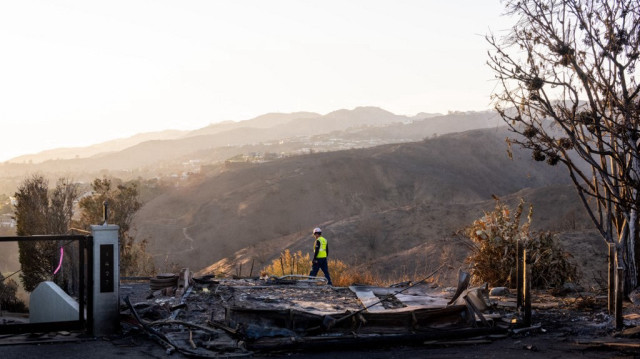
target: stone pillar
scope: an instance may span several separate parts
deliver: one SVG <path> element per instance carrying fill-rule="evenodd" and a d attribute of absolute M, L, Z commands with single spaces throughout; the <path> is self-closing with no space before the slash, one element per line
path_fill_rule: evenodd
<path fill-rule="evenodd" d="M 92 225 L 91 230 L 93 238 L 93 302 L 92 306 L 93 312 L 93 319 L 92 328 L 94 336 L 103 336 L 116 333 L 120 330 L 119 315 L 119 247 L 118 234 L 119 226 L 106 224 L 104 225 Z"/>

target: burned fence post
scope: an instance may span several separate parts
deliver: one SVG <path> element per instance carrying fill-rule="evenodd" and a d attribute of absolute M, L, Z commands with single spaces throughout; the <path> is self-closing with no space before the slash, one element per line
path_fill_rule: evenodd
<path fill-rule="evenodd" d="M 611 316 L 615 311 L 615 293 L 616 283 L 615 278 L 616 274 L 615 253 L 615 243 L 608 243 L 608 305 L 608 312 Z"/>
<path fill-rule="evenodd" d="M 516 298 L 517 304 L 516 308 L 520 309 L 523 305 L 523 282 L 524 278 L 523 273 L 524 266 L 523 265 L 524 247 L 521 242 L 521 239 L 516 242 L 516 286 L 517 294 Z"/>
<path fill-rule="evenodd" d="M 524 326 L 527 327 L 531 326 L 531 296 L 532 268 L 530 260 L 530 255 L 525 249 L 523 252 L 524 263 L 523 268 L 523 273 L 524 281 L 523 285 L 524 309 Z"/>
<path fill-rule="evenodd" d="M 103 218 L 104 220 L 103 225 L 107 225 L 108 221 L 109 212 L 109 206 L 107 201 L 105 200 L 103 204 Z"/>
<path fill-rule="evenodd" d="M 617 331 L 623 328 L 623 315 L 622 311 L 623 307 L 622 303 L 624 294 L 624 268 L 618 265 L 616 275 L 615 298 L 615 327 Z"/>

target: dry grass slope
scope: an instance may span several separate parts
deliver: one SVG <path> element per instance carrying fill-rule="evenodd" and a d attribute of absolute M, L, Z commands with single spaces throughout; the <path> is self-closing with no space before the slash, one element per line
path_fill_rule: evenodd
<path fill-rule="evenodd" d="M 331 255 L 348 263 L 390 278 L 415 278 L 447 261 L 452 269 L 438 274 L 439 279 L 447 282 L 465 257 L 465 247 L 453 233 L 493 207 L 492 194 L 514 202 L 520 197 L 530 198 L 541 228 L 565 230 L 586 227 L 573 191 L 568 185 L 562 169 L 530 161 L 528 154 L 515 151 L 516 161 L 507 159 L 504 141 L 507 133 L 502 129 L 472 131 L 411 143 L 381 146 L 375 148 L 306 155 L 257 165 L 230 167 L 206 178 L 199 184 L 162 195 L 146 205 L 135 220 L 139 235 L 151 239 L 151 248 L 161 266 L 163 262 L 174 262 L 197 270 L 215 264 L 212 269 L 236 272 L 241 262 L 246 276 L 252 263 L 256 268 L 267 264 L 287 248 L 307 252 L 311 250 L 310 227 L 323 226 L 331 243 Z"/>

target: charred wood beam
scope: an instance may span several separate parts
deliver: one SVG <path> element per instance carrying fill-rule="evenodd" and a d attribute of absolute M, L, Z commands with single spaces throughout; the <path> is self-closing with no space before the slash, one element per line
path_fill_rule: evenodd
<path fill-rule="evenodd" d="M 216 321 L 210 320 L 209 321 L 208 319 L 207 324 L 215 328 L 217 328 L 223 330 L 233 336 L 239 335 L 238 334 L 237 330 L 229 327 L 223 324 Z"/>
<path fill-rule="evenodd" d="M 247 349 L 255 351 L 284 350 L 325 350 L 330 347 L 333 350 L 337 349 L 360 348 L 364 346 L 368 348 L 392 345 L 424 345 L 427 340 L 431 346 L 434 341 L 443 340 L 447 341 L 486 336 L 482 339 L 491 339 L 495 335 L 504 336 L 505 330 L 495 327 L 490 328 L 471 328 L 451 330 L 434 330 L 426 332 L 393 334 L 357 334 L 327 335 L 290 338 L 277 337 L 263 338 L 247 342 Z"/>
<path fill-rule="evenodd" d="M 525 250 L 523 255 L 524 261 L 524 266 L 523 270 L 524 276 L 523 286 L 524 312 L 524 316 L 523 325 L 527 327 L 531 325 L 531 310 L 532 294 L 531 290 L 532 274 L 532 267 L 529 253 Z"/>
<path fill-rule="evenodd" d="M 131 303 L 128 295 L 124 300 L 137 323 L 146 333 L 150 338 L 154 340 L 160 344 L 164 347 L 167 354 L 170 354 L 176 351 L 176 347 L 160 332 L 149 326 L 141 319 Z"/>
<path fill-rule="evenodd" d="M 517 246 L 516 251 L 516 288 L 517 292 L 516 299 L 516 307 L 518 310 L 522 308 L 523 304 L 523 290 L 524 272 L 523 274 L 524 266 L 524 259 L 523 261 L 524 253 L 524 245 L 518 241 L 516 243 Z"/>
<path fill-rule="evenodd" d="M 471 300 L 466 296 L 465 295 L 464 299 L 467 305 L 470 309 L 470 310 L 474 324 L 475 324 L 476 320 L 476 315 L 481 321 L 485 327 L 490 327 L 491 325 L 487 320 L 479 309 L 474 305 L 472 300 Z"/>
<path fill-rule="evenodd" d="M 432 309 L 422 309 L 403 312 L 373 313 L 361 312 L 356 315 L 345 313 L 341 318 L 347 317 L 351 320 L 336 321 L 330 328 L 322 329 L 327 316 L 292 310 L 280 310 L 237 308 L 227 308 L 225 321 L 225 325 L 230 328 L 237 328 L 241 326 L 251 324 L 266 327 L 280 328 L 290 330 L 301 335 L 318 334 L 322 332 L 333 333 L 400 333 L 423 330 L 460 328 L 468 326 L 467 305 L 453 305 L 444 308 Z"/>

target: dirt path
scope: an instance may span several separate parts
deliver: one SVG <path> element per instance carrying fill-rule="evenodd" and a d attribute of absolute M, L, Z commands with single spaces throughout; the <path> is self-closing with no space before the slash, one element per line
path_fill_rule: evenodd
<path fill-rule="evenodd" d="M 188 228 L 191 228 L 189 227 L 185 227 L 182 229 L 184 237 L 188 240 L 189 244 L 189 248 L 182 251 L 180 252 L 193 251 L 194 249 L 194 238 L 191 237 L 187 232 Z"/>

